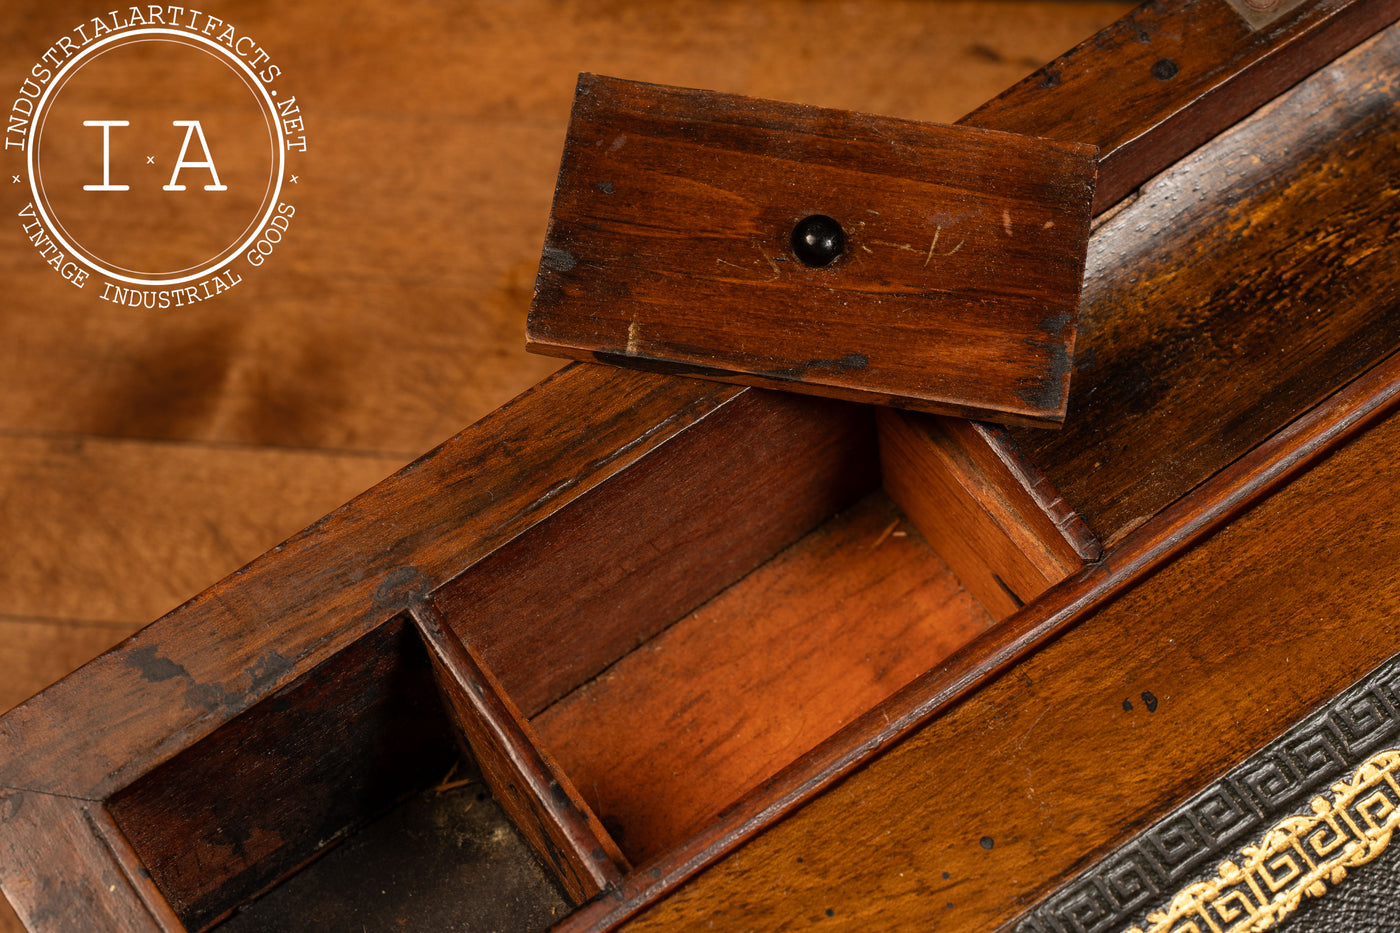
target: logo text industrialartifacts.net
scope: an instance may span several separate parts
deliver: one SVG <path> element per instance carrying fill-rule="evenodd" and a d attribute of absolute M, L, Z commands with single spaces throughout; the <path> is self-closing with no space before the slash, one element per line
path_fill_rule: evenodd
<path fill-rule="evenodd" d="M 53 41 L 22 79 L 3 132 L 3 152 L 12 206 L 24 236 L 41 259 L 72 285 L 132 308 L 181 308 L 225 293 L 243 281 L 243 273 L 263 266 L 286 238 L 296 212 L 292 200 L 307 147 L 302 110 L 281 79 L 282 70 L 256 38 L 213 15 L 193 8 L 151 4 L 110 11 L 80 23 Z"/>

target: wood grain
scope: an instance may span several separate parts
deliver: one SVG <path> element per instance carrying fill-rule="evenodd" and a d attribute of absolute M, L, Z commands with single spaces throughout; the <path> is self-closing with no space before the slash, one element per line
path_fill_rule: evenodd
<path fill-rule="evenodd" d="M 412 624 L 398 619 L 381 627 L 110 798 L 107 807 L 168 902 L 189 930 L 204 930 L 237 906 L 310 859 L 352 827 L 380 813 L 406 793 L 424 788 L 447 774 L 459 754 L 447 714 L 434 689 L 429 658 Z M 152 679 L 175 678 L 173 663 L 152 651 L 140 657 Z M 288 663 L 271 651 L 260 675 L 272 681 Z"/>
<path fill-rule="evenodd" d="M 877 493 L 836 517 L 534 719 L 540 737 L 611 827 L 632 861 L 642 866 L 715 819 L 724 809 L 860 714 L 983 632 L 992 621 L 882 495 Z"/>
<path fill-rule="evenodd" d="M 1100 147 L 1100 177 L 1095 199 L 1095 214 L 1109 208 L 1142 183 L 1314 71 L 1400 17 L 1400 3 L 1392 0 L 1331 0 L 1305 4 L 1257 30 L 1227 4 L 1201 0 L 1145 4 L 965 118 L 974 125 L 1025 132 L 1031 124 L 1051 138 L 1094 143 Z M 1086 108 L 1080 105 L 1085 91 L 1104 81 L 1119 89 L 1111 108 Z"/>
<path fill-rule="evenodd" d="M 879 421 L 880 456 L 885 489 L 968 589 L 997 621 L 1005 618 L 1081 567 L 1085 558 L 1076 547 L 1078 540 L 1066 535 L 1005 462 L 994 455 L 994 450 L 977 423 L 882 412 Z"/>
<path fill-rule="evenodd" d="M 1125 3 L 942 3 L 868 2 L 828 8 L 815 18 L 805 6 L 786 3 L 613 3 L 580 11 L 544 3 L 441 6 L 416 2 L 396 5 L 307 3 L 275 10 L 252 3 L 228 11 L 287 65 L 315 123 L 311 177 L 302 177 L 298 235 L 266 278 L 246 280 L 241 293 L 182 317 L 151 316 L 77 298 L 16 239 L 0 244 L 7 300 L 0 322 L 0 444 L 77 434 L 88 452 L 56 444 L 27 484 L 13 485 L 5 504 L 41 497 L 45 511 L 6 510 L 0 567 L 33 560 L 74 584 L 56 586 L 37 573 L 0 587 L 6 613 L 55 620 L 95 593 L 100 619 L 135 626 L 220 577 L 331 506 L 282 507 L 281 484 L 299 501 L 341 500 L 533 382 L 553 365 L 524 357 L 519 340 L 574 74 L 591 70 L 929 120 L 949 120 L 1127 8 Z M 157 445 L 122 488 L 135 513 L 96 498 L 101 522 L 84 522 L 79 514 L 109 482 L 93 436 L 187 439 L 322 449 L 323 458 L 238 459 L 232 472 L 210 468 L 221 448 L 187 459 L 174 448 Z M 0 59 L 26 63 L 72 25 L 68 6 L 31 5 L 0 23 Z M 246 618 L 274 618 L 291 607 L 262 597 L 241 606 Z M 128 551 L 175 568 L 184 582 L 175 586 L 126 557 Z M 214 541 L 209 526 L 253 529 L 230 550 Z M 191 545 L 208 563 L 182 560 L 186 533 L 206 534 Z M 75 552 L 56 528 L 79 528 L 88 544 Z M 590 468 L 558 496 L 565 500 L 597 479 Z M 353 463 L 364 450 L 381 456 L 374 468 Z M 188 505 L 202 520 L 180 524 L 175 513 Z M 829 60 L 860 63 L 844 70 L 812 67 Z M 477 533 L 511 533 L 484 520 Z M 347 466 L 334 463 L 346 447 L 356 452 Z M 161 702 L 152 696 L 132 707 L 154 710 Z M 82 723 L 84 711 L 69 707 L 68 722 Z M 177 508 L 152 508 L 166 494 Z"/>
<path fill-rule="evenodd" d="M 1128 2 L 954 1 L 939 4 L 878 0 L 811 11 L 784 0 L 651 4 L 616 0 L 584 10 L 537 1 L 508 4 L 317 2 L 285 7 L 246 2 L 227 7 L 227 19 L 253 34 L 286 66 L 311 122 L 311 170 L 298 183 L 298 229 L 272 265 L 225 297 L 182 315 L 137 313 L 77 292 L 41 263 L 15 228 L 0 240 L 0 274 L 7 292 L 0 324 L 0 462 L 29 464 L 21 474 L 4 470 L 0 518 L 0 617 L 22 620 L 0 664 L 12 704 L 57 678 L 56 658 L 72 669 L 110 642 L 98 634 L 80 654 L 65 626 L 33 629 L 30 618 L 119 623 L 125 634 L 201 590 L 539 379 L 558 364 L 525 354 L 519 338 L 532 287 L 572 89 L 579 71 L 595 71 L 926 120 L 952 120 L 1128 9 Z M 0 80 L 17 87 L 25 65 L 92 11 L 25 0 L 0 21 Z M 205 448 L 155 445 L 145 457 L 108 454 L 104 438 L 207 440 Z M 225 443 L 320 449 L 321 457 L 245 456 Z M 824 60 L 852 63 L 839 69 L 813 67 Z"/>
<path fill-rule="evenodd" d="M 630 866 L 570 779 L 547 754 L 543 753 L 533 730 L 495 678 L 451 631 L 431 603 L 416 606 L 411 614 L 430 655 L 433 679 L 463 744 L 469 747 L 493 795 L 542 862 L 549 866 L 574 902 L 580 904 L 616 884 Z"/>
<path fill-rule="evenodd" d="M 170 614 L 85 668 L 84 678 L 57 685 L 0 719 L 0 784 L 105 797 L 303 672 L 384 623 L 411 603 L 565 505 L 724 406 L 739 390 L 708 383 L 663 378 L 596 366 L 576 366 L 562 372 Z M 82 682 L 102 683 L 110 704 L 130 712 L 117 725 L 85 700 Z M 180 677 L 150 679 L 136 659 L 153 650 L 184 671 Z M 251 677 L 270 648 L 289 662 L 284 674 L 253 686 Z M 116 759 L 99 749 L 125 749 Z"/>
<path fill-rule="evenodd" d="M 8 710 L 136 631 L 141 626 L 64 620 L 50 620 L 8 616 L 2 620 L 4 639 L 0 644 L 0 669 L 6 673 L 0 684 L 0 709 Z"/>
<path fill-rule="evenodd" d="M 1392 407 L 1387 421 L 1337 451 L 1299 479 L 987 686 L 625 927 L 630 930 L 690 929 L 708 923 L 778 930 L 804 928 L 819 921 L 838 930 L 894 925 L 989 929 L 1004 922 L 1125 833 L 1149 823 L 1195 789 L 1201 775 L 1215 775 L 1393 653 L 1400 598 L 1392 568 L 1400 554 L 1400 525 L 1393 520 L 1400 475 L 1386 452 L 1400 439 L 1400 422 Z"/>
<path fill-rule="evenodd" d="M 754 390 L 733 398 L 720 418 L 706 419 L 647 459 L 515 539 L 437 591 L 434 601 L 452 627 L 481 657 L 528 718 L 593 677 L 879 483 L 872 418 L 863 406 Z"/>
<path fill-rule="evenodd" d="M 724 824 L 706 831 L 666 858 L 657 879 L 630 878 L 620 904 L 592 905 L 571 919 L 568 930 L 604 930 L 664 897 L 703 869 L 710 861 L 790 813 L 795 805 L 854 772 L 886 745 L 977 688 L 991 672 L 1003 669 L 1065 631 L 1089 605 L 1114 599 L 1123 586 L 1158 567 L 1220 525 L 1221 521 L 1309 462 L 1337 440 L 1384 410 L 1394 411 L 1398 362 L 1394 355 L 1203 483 L 1192 496 L 1171 505 L 1110 549 L 1108 559 L 1074 577 L 984 636 L 974 648 L 921 678 L 904 693 L 868 714 L 851 732 L 822 747 L 734 808 Z"/>
<path fill-rule="evenodd" d="M 135 933 L 182 933 L 183 928 L 138 870 L 135 858 L 100 803 L 7 788 L 0 796 L 0 805 L 7 825 L 28 827 L 29 833 L 8 832 L 0 842 L 0 879 L 10 893 L 10 903 L 19 902 L 17 913 L 23 929 L 88 930 L 120 930 Z M 62 849 L 73 858 L 49 875 L 35 876 L 20 872 L 19 867 L 32 860 L 34 853 L 23 850 L 24 840 L 43 837 L 62 839 Z M 47 885 L 57 885 L 61 890 L 32 890 Z"/>
<path fill-rule="evenodd" d="M 1155 179 L 1136 200 L 1098 228 L 1092 238 L 1071 406 L 1072 424 L 1058 436 L 1014 431 L 1017 442 L 1104 540 L 1111 541 L 1211 475 L 1400 346 L 1400 270 L 1388 250 L 1397 233 L 1393 191 L 1400 189 L 1400 125 L 1393 110 L 1395 68 L 1400 67 L 1400 33 L 1391 28 Z M 1286 151 L 1288 160 L 1260 159 L 1257 153 Z"/>
<path fill-rule="evenodd" d="M 592 366 L 568 368 L 220 584 L 0 719 L 0 785 L 96 801 L 127 791 L 134 808 L 175 820 L 127 820 L 141 859 L 165 870 L 164 891 L 196 925 L 211 921 L 312 855 L 381 800 L 379 796 L 339 798 L 333 781 L 322 781 L 317 806 L 299 800 L 291 822 L 278 822 L 285 810 L 265 808 L 257 793 L 242 794 L 226 755 L 251 728 L 254 740 L 273 742 L 262 771 L 249 774 L 274 790 L 299 781 L 298 765 L 278 770 L 278 760 L 312 768 L 318 754 L 301 760 L 289 744 L 258 729 L 278 712 L 275 703 L 259 704 L 284 687 L 294 692 L 318 663 L 332 663 L 363 637 L 378 630 L 435 588 L 613 475 L 634 465 L 745 393 L 732 388 Z M 28 916 L 69 909 L 46 899 L 64 897 L 64 885 L 19 884 L 21 866 L 30 873 L 69 872 L 94 855 L 79 840 L 48 836 L 43 855 L 28 838 L 10 843 L 18 854 L 6 880 L 6 894 Z M 351 755 L 348 774 L 374 770 L 374 754 L 357 758 L 355 741 L 337 743 L 339 723 L 308 732 L 330 742 L 336 755 Z M 273 822 L 253 846 L 229 845 L 224 829 L 257 826 L 262 818 Z M 207 870 L 172 855 L 197 838 L 211 857 Z M 0 821 L 0 834 L 33 832 L 25 823 Z M 431 749 L 394 763 L 411 770 Z M 370 711 L 381 709 L 371 692 L 362 697 Z M 171 767 L 169 782 L 150 777 Z M 374 662 L 395 663 L 392 651 Z M 239 715 L 258 707 L 264 716 Z"/>
<path fill-rule="evenodd" d="M 4 428 L 378 451 L 411 458 L 513 397 L 557 367 L 557 361 L 525 355 L 520 337 L 540 252 L 571 97 L 578 72 L 590 71 L 925 120 L 954 120 L 1129 8 L 1123 2 L 1013 2 L 990 8 L 974 0 L 939 4 L 877 0 L 812 12 L 799 3 L 686 0 L 664 5 L 618 0 L 576 9 L 541 0 L 509 4 L 408 2 L 388 6 L 357 0 L 276 7 L 257 1 L 230 6 L 226 17 L 276 55 L 308 118 L 308 169 L 295 187 L 296 225 L 269 265 L 225 297 L 183 315 L 138 313 L 78 292 L 43 264 L 13 226 L 0 245 L 0 276 L 7 284 L 6 315 L 0 315 L 0 423 Z M 17 87 L 25 68 L 91 11 L 31 2 L 0 25 L 6 87 Z"/>
<path fill-rule="evenodd" d="M 1053 426 L 1063 420 L 1095 170 L 1093 147 L 751 98 L 583 75 L 579 82 L 526 334 L 531 350 L 845 399 L 1000 421 Z M 814 269 L 791 246 L 796 226 L 813 214 L 833 218 L 844 231 L 844 248 L 833 261 Z"/>
<path fill-rule="evenodd" d="M 1100 148 L 1100 181 L 1093 210 L 1103 213 L 1161 169 L 1400 15 L 1400 4 L 1337 2 L 1308 5 L 1256 31 L 1221 4 L 1146 5 L 963 119 L 968 124 L 1093 143 Z M 1076 412 L 1095 402 L 1067 438 L 1051 439 L 1030 434 L 963 435 L 961 461 L 1032 461 L 1036 482 L 1022 487 L 1050 490 L 1056 516 L 1086 509 L 1092 535 L 1077 534 L 1081 541 L 1115 538 L 1266 436 L 1266 432 L 1214 437 L 1194 422 L 1174 416 L 1145 423 L 1136 404 L 1145 384 L 1159 387 L 1160 362 L 1154 354 L 1110 374 L 1100 367 L 1088 380 L 1081 378 L 1071 401 Z M 950 506 L 966 516 L 980 514 L 982 505 L 966 492 L 970 485 L 991 487 L 1014 497 L 1021 492 L 1001 474 L 952 468 L 951 463 L 921 458 L 916 473 L 899 477 L 901 466 L 885 467 L 887 481 L 914 492 L 934 483 Z M 1107 238 L 1096 236 L 1084 306 L 1097 297 L 1093 287 L 1118 274 L 1132 250 L 1100 250 Z M 1146 453 L 1101 488 L 1096 470 L 1126 450 Z M 1131 106 L 1084 106 L 1105 81 L 1112 81 Z M 953 555 L 962 548 L 957 535 L 946 535 L 925 518 L 925 526 L 936 546 Z M 985 584 L 977 589 L 1003 608 L 1017 601 L 989 585 L 997 578 L 973 565 Z M 1093 443 L 1113 435 L 1120 420 L 1146 445 Z M 1076 372 L 1094 369 L 1099 346 L 1080 343 Z M 907 436 L 918 428 L 896 417 L 883 423 Z M 1142 255 L 1163 245 L 1154 235 L 1140 236 Z M 1071 469 L 1056 469 L 1055 459 L 1084 455 Z M 1178 327 L 1159 350 L 1175 358 L 1171 343 L 1182 336 Z M 1098 520 L 1104 507 L 1120 510 L 1115 522 Z M 1117 306 L 1106 303 L 1100 318 L 1116 321 Z M 1322 370 L 1322 383 L 1335 382 L 1336 370 Z M 1197 452 L 1195 462 L 1182 462 L 1181 450 Z M 1273 257 L 1261 256 L 1256 261 L 1267 270 Z M 1234 254 L 1233 245 L 1223 245 L 1217 255 Z M 1171 301 L 1156 305 L 1169 318 Z M 1241 411 L 1260 400 L 1237 401 Z M 1140 217 L 1157 206 L 1139 204 Z"/>
<path fill-rule="evenodd" d="M 1400 4 L 1313 3 L 1255 32 L 1227 7 L 1194 3 L 1145 6 L 964 118 L 968 124 L 1091 142 L 1100 148 L 1100 181 L 1094 211 L 1104 211 L 1159 170 L 1400 14 Z M 1307 379 L 1262 386 L 1254 398 L 1236 396 L 1218 407 L 1219 395 L 1190 387 L 1212 386 L 1243 361 L 1288 349 L 1234 346 L 1224 352 L 1200 313 L 1180 319 L 1173 299 L 1153 302 L 1167 335 L 1147 352 L 1111 371 L 1098 361 L 1103 342 L 1079 341 L 1075 372 L 1081 373 L 1071 397 L 1074 431 L 1059 439 L 1022 431 L 994 437 L 965 436 L 965 460 L 1029 460 L 1048 488 L 1067 500 L 1066 512 L 1080 511 L 1098 540 L 1113 540 L 1297 415 L 1348 374 L 1333 363 L 1305 370 L 1319 394 L 1306 396 Z M 1137 250 L 1110 243 L 1108 229 L 1096 229 L 1084 297 L 1086 324 L 1101 330 L 1132 329 L 1148 315 L 1139 304 L 1124 315 L 1121 301 L 1100 300 L 1111 282 L 1132 283 L 1150 273 L 1123 270 L 1125 265 L 1160 258 L 1154 268 L 1166 278 L 1174 268 L 1153 221 L 1143 219 L 1158 207 L 1157 202 L 1133 205 Z M 946 491 L 989 482 L 1016 496 L 1016 486 L 922 460 L 927 476 L 886 477 L 912 490 L 933 481 Z M 1183 171 L 1197 204 L 1216 203 L 1220 211 L 1242 217 L 1247 214 L 1202 192 L 1198 175 L 1216 169 L 1201 159 Z M 1276 417 L 1249 430 L 1208 424 L 1255 405 L 1273 411 Z M 1107 79 L 1106 68 L 1130 106 L 1095 107 L 1082 104 Z M 1214 247 L 1218 266 L 1241 260 L 1229 235 Z M 1204 378 L 1199 370 L 1210 366 L 1210 349 L 1180 352 L 1183 341 L 1215 348 L 1219 371 Z M 959 550 L 958 536 L 945 536 L 926 521 L 932 540 L 949 554 Z M 1266 277 L 1276 261 L 1265 244 L 1249 261 Z M 978 514 L 976 499 L 956 494 L 949 503 L 963 514 Z M 1179 390 L 1168 406 L 1160 396 L 1175 377 Z M 1230 315 L 1235 305 L 1220 300 L 1214 313 Z M 1197 342 L 1184 320 L 1204 324 Z M 1265 186 L 1266 173 L 1255 166 L 1256 191 Z M 1280 387 L 1293 397 L 1280 403 L 1271 390 Z M 1177 225 L 1178 244 L 1195 240 Z M 1365 333 L 1357 343 L 1375 346 L 1376 336 Z M 1272 139 L 1273 151 L 1284 151 L 1289 144 Z M 1121 462 L 1122 472 L 1099 470 Z M 884 423 L 912 429 L 895 418 Z M 1140 417 L 1151 406 L 1156 417 Z M 1244 316 L 1233 327 L 1249 326 Z M 1169 375 L 1180 361 L 1180 376 Z"/>
<path fill-rule="evenodd" d="M 129 633 L 255 557 L 398 468 L 399 458 L 334 454 L 316 451 L 245 448 L 203 443 L 153 443 L 74 436 L 16 436 L 0 442 L 0 484 L 8 491 L 0 500 L 0 527 L 24 532 L 6 544 L 0 570 L 3 615 L 19 619 L 47 619 L 116 626 Z"/>

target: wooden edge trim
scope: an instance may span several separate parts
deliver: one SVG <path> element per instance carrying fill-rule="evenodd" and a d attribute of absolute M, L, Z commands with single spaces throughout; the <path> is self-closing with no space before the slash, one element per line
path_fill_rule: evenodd
<path fill-rule="evenodd" d="M 1101 174 L 1092 212 L 1099 215 L 1136 190 L 1141 184 L 1328 63 L 1400 18 L 1400 3 L 1395 0 L 1356 0 L 1323 12 L 1304 6 L 1278 24 L 1288 32 L 1264 53 L 1224 77 L 1188 105 L 1163 116 L 1160 122 L 1116 148 Z"/>
<path fill-rule="evenodd" d="M 163 933 L 185 933 L 186 929 L 163 894 L 158 888 L 136 852 L 104 806 L 91 806 L 84 809 L 85 819 L 96 837 L 100 840 L 138 898 Z"/>
<path fill-rule="evenodd" d="M 880 459 L 885 489 L 961 582 L 996 620 L 1004 619 L 1079 568 L 1083 560 L 1018 479 L 986 444 L 971 422 L 882 411 L 878 413 Z"/>
<path fill-rule="evenodd" d="M 1172 3 L 1148 2 L 966 116 L 962 123 L 1058 138 L 1077 137 L 1100 148 L 1099 178 L 1093 210 L 1096 215 L 1110 208 L 1146 180 L 1339 55 L 1400 18 L 1400 0 L 1312 0 L 1258 31 L 1236 22 L 1237 14 L 1220 0 L 1178 0 Z M 1108 80 L 1102 68 L 1085 67 L 1102 61 L 1117 64 L 1113 85 L 1129 83 L 1146 90 L 1136 107 L 1111 119 L 1086 122 L 1076 116 L 1084 101 Z M 1199 60 L 1190 74 L 1177 75 L 1174 63 L 1182 58 Z M 1152 89 L 1169 81 L 1184 85 L 1179 92 L 1156 93 Z M 1153 75 L 1151 68 L 1164 61 L 1172 67 Z M 1218 42 L 1203 58 L 1196 49 Z M 1228 39 L 1225 30 L 1238 28 L 1238 38 Z"/>
<path fill-rule="evenodd" d="M 601 933 L 652 906 L 686 881 L 851 772 L 1054 637 L 1060 635 L 1305 470 L 1352 437 L 1400 407 L 1400 355 L 1391 356 L 1128 535 L 1101 562 L 1089 566 L 866 713 L 725 812 L 718 821 L 676 849 L 626 877 L 611 899 L 593 901 L 553 928 L 556 933 Z"/>
<path fill-rule="evenodd" d="M 698 378 L 725 384 L 807 395 L 874 406 L 891 407 L 966 419 L 996 417 L 1001 424 L 1052 430 L 1061 429 L 1066 417 L 1068 390 L 1061 393 L 1057 408 L 1039 410 L 1001 406 L 964 404 L 954 398 L 898 396 L 889 392 L 832 382 L 809 382 L 801 379 L 748 370 L 734 370 L 647 356 L 641 353 L 620 353 L 567 343 L 557 339 L 544 340 L 527 338 L 527 350 L 535 353 L 579 361 L 590 361 L 656 374 Z"/>
<path fill-rule="evenodd" d="M 1240 913 L 1228 927 L 1238 930 L 1286 928 L 1289 916 L 1307 901 L 1335 894 L 1343 881 L 1354 894 L 1358 885 L 1374 892 L 1368 917 L 1349 916 L 1350 929 L 1376 929 L 1386 900 L 1369 868 L 1358 876 L 1351 873 L 1382 854 L 1400 827 L 1400 807 L 1390 808 L 1397 795 L 1395 773 L 1400 770 L 1400 720 L 1384 714 L 1359 742 L 1348 736 L 1333 755 L 1307 769 L 1298 783 L 1279 796 L 1254 793 L 1249 776 L 1304 744 L 1333 737 L 1338 723 L 1360 702 L 1391 702 L 1400 672 L 1400 655 L 1393 655 L 1334 696 L 1318 704 L 1249 755 L 1102 851 L 1015 916 L 996 927 L 997 933 L 1043 933 L 1072 929 L 1074 897 L 1131 865 L 1133 871 L 1152 862 L 1166 834 L 1214 795 L 1240 794 L 1246 817 L 1227 833 L 1213 834 L 1147 898 L 1106 903 L 1105 914 L 1093 918 L 1096 929 L 1135 933 L 1191 930 L 1191 920 L 1213 921 L 1207 905 L 1223 906 L 1220 896 L 1237 885 L 1262 884 L 1269 892 L 1257 902 L 1239 901 Z M 1329 823 L 1335 845 L 1302 848 L 1308 858 L 1302 870 L 1290 875 L 1268 871 L 1282 854 L 1294 852 Z M 1372 821 L 1348 818 L 1358 803 L 1380 817 Z M 1314 922 L 1314 929 L 1338 927 Z"/>
<path fill-rule="evenodd" d="M 1395 0 L 1344 0 L 1324 9 L 1321 5 L 1299 10 L 1276 25 L 1277 39 L 1266 49 L 1241 47 L 1232 68 L 1223 69 L 1214 82 L 1184 103 L 1173 102 L 1160 113 L 1144 113 L 1137 131 L 1118 143 L 1106 138 L 1087 140 L 1101 147 L 1098 184 L 1092 213 L 1103 216 L 1155 175 L 1338 56 L 1400 18 L 1400 3 Z M 1111 60 L 1118 48 L 1140 46 L 1147 27 L 1136 21 L 1160 15 L 1142 9 L 1057 59 L 960 121 L 964 125 L 1009 128 L 1033 134 L 1053 130 L 1036 124 L 1047 117 L 1027 105 L 1052 93 L 1063 97 L 1076 81 L 1098 80 L 1098 74 L 1083 74 L 1062 84 L 1061 77 L 1074 59 L 1106 57 Z M 1026 457 L 1004 427 L 987 424 L 961 438 L 974 462 L 983 448 L 1002 461 L 1014 479 L 997 476 L 995 482 L 1010 493 L 1013 481 L 1029 492 L 1063 537 L 1086 562 L 1097 559 L 1102 548 L 1089 527 L 1057 493 L 1049 481 Z M 1180 43 L 1193 35 L 1186 22 L 1193 11 L 1189 3 L 1164 15 L 1182 20 Z M 993 595 L 983 602 L 991 607 L 1005 602 L 1006 597 Z M 881 421 L 882 442 L 890 420 Z"/>
<path fill-rule="evenodd" d="M 0 884 L 25 929 L 35 933 L 71 933 L 76 930 L 120 930 L 124 933 L 185 933 L 185 929 L 145 871 L 140 860 L 100 802 L 33 791 L 5 789 L 0 792 Z"/>
<path fill-rule="evenodd" d="M 0 784 L 77 797 L 105 799 L 326 659 L 571 502 L 652 454 L 693 426 L 719 414 L 746 390 L 693 380 L 675 380 L 598 366 L 567 367 L 55 684 L 0 717 Z M 116 729 L 107 718 L 112 706 L 129 711 Z"/>
<path fill-rule="evenodd" d="M 493 794 L 543 862 L 553 871 L 575 903 L 582 903 L 609 888 L 615 888 L 630 866 L 605 828 L 565 774 L 542 749 L 533 730 L 493 676 L 450 629 L 430 601 L 409 609 L 411 617 L 429 651 L 434 677 L 460 735 L 471 750 Z"/>
<path fill-rule="evenodd" d="M 1088 525 L 1059 494 L 1048 478 L 1026 456 L 1004 425 L 981 422 L 974 422 L 968 427 L 977 434 L 990 453 L 996 457 L 1054 527 L 1059 535 L 1083 562 L 1098 560 L 1102 551 L 1101 543 Z"/>

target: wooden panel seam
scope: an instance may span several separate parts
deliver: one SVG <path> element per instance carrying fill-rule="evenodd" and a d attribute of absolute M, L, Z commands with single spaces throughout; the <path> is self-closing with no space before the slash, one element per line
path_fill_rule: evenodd
<path fill-rule="evenodd" d="M 31 920 L 81 923 L 64 929 L 120 929 L 125 933 L 185 933 L 183 926 L 164 905 L 164 899 L 140 875 L 139 861 L 113 826 L 109 834 L 103 824 L 111 822 L 98 803 L 37 791 L 0 795 L 0 850 L 7 856 L 0 859 L 0 885 L 16 914 L 32 929 Z M 94 808 L 102 815 L 95 819 Z"/>
<path fill-rule="evenodd" d="M 104 807 L 85 807 L 82 814 L 93 833 L 102 843 L 113 862 L 122 873 L 152 919 L 164 933 L 185 933 L 186 929 L 156 885 L 130 843 Z"/>
<path fill-rule="evenodd" d="M 929 543 L 992 616 L 1002 620 L 1077 569 L 1081 562 L 1078 553 L 999 458 L 987 455 L 983 437 L 969 422 L 882 411 L 878 420 L 881 464 L 886 490 Z"/>

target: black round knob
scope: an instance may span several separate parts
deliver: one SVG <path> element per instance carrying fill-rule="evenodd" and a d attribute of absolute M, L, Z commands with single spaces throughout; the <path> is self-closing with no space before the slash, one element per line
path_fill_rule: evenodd
<path fill-rule="evenodd" d="M 839 223 L 831 217 L 824 215 L 811 215 L 798 222 L 792 233 L 791 244 L 793 252 L 800 261 L 811 267 L 824 267 L 839 257 L 845 249 L 845 234 Z"/>

